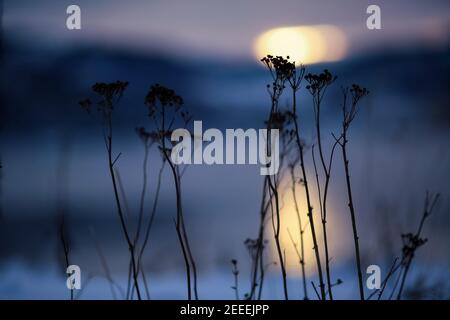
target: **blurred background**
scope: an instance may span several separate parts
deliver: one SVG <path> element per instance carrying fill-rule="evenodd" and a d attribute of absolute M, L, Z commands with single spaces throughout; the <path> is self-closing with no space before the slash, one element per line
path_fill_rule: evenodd
<path fill-rule="evenodd" d="M 143 100 L 150 86 L 157 82 L 175 89 L 182 97 L 196 120 L 203 120 L 203 128 L 262 128 L 270 106 L 266 86 L 271 77 L 259 61 L 266 53 L 290 55 L 295 61 L 305 63 L 308 72 L 318 72 L 326 68 L 339 77 L 326 95 L 323 110 L 325 146 L 332 144 L 331 132 L 340 132 L 341 86 L 358 83 L 371 90 L 350 132 L 349 154 L 364 266 L 378 264 L 386 274 L 395 256 L 401 256 L 402 233 L 415 231 L 420 219 L 426 190 L 441 193 L 441 201 L 423 231 L 428 243 L 417 252 L 408 283 L 406 297 L 446 299 L 450 296 L 449 255 L 450 99 L 450 2 L 443 0 L 418 1 L 414 0 L 382 1 L 348 0 L 218 1 L 196 0 L 75 1 L 81 8 L 81 30 L 68 30 L 66 9 L 74 1 L 19 1 L 5 0 L 1 2 L 1 47 L 0 206 L 0 299 L 66 299 L 70 296 L 65 283 L 65 265 L 59 235 L 59 212 L 64 208 L 70 243 L 70 260 L 81 267 L 83 290 L 75 294 L 79 299 L 113 299 L 106 275 L 105 265 L 118 285 L 117 298 L 127 289 L 128 253 L 117 217 L 100 124 L 79 107 L 78 101 L 91 95 L 90 88 L 96 82 L 129 81 L 130 85 L 114 114 L 115 152 L 122 152 L 118 165 L 131 222 L 136 218 L 142 181 L 143 146 L 134 131 L 137 126 L 151 126 Z M 183 177 L 183 199 L 187 226 L 199 271 L 199 296 L 206 299 L 234 299 L 231 259 L 238 259 L 241 296 L 250 289 L 250 258 L 244 243 L 245 239 L 257 237 L 262 184 L 258 165 L 199 166 L 191 165 Z M 167 169 L 164 173 L 159 206 L 143 263 L 152 299 L 185 299 L 184 266 L 172 221 L 175 214 L 175 189 Z M 329 228 L 332 276 L 344 282 L 334 289 L 336 298 L 358 298 L 350 220 L 346 203 L 342 160 L 338 153 L 330 191 Z M 282 245 L 286 251 L 291 298 L 303 298 L 299 265 L 287 231 L 297 232 L 292 200 L 287 194 L 283 199 L 282 220 Z M 312 98 L 304 89 L 299 93 L 300 117 L 306 143 L 314 141 Z M 279 266 L 270 266 L 262 298 L 272 299 L 283 298 Z M 152 149 L 149 164 L 149 188 L 145 209 L 150 212 L 161 158 L 156 149 Z M 381 31 L 366 28 L 367 8 L 372 3 L 381 7 Z M 316 280 L 311 240 L 307 237 L 305 257 L 309 280 Z M 266 261 L 277 260 L 275 250 L 269 245 Z M 307 159 L 307 169 L 313 179 L 310 150 Z M 302 190 L 298 188 L 300 205 L 306 213 Z M 317 194 L 312 198 L 318 208 Z"/>

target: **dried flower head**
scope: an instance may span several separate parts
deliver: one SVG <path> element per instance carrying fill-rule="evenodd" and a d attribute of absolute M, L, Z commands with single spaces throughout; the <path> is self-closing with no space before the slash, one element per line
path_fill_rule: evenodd
<path fill-rule="evenodd" d="M 286 80 L 290 82 L 295 76 L 295 64 L 288 61 L 289 57 L 286 59 L 281 56 L 276 56 L 268 55 L 260 60 L 268 69 L 271 75 L 272 79 L 272 84 L 267 84 L 267 90 L 271 98 L 272 103 L 271 112 L 275 112 L 278 111 L 278 102 L 280 97 L 285 87 Z"/>
<path fill-rule="evenodd" d="M 93 92 L 97 93 L 101 98 L 101 100 L 97 102 L 97 107 L 98 111 L 102 113 L 105 117 L 109 117 L 113 109 L 114 105 L 118 103 L 128 85 L 128 82 L 120 81 L 115 81 L 117 82 L 105 83 L 101 82 L 95 83 L 92 87 Z M 79 103 L 82 108 L 87 111 L 90 112 L 92 104 L 90 99 L 85 99 L 79 102 Z"/>
<path fill-rule="evenodd" d="M 350 89 L 350 92 L 352 96 L 352 103 L 356 104 L 361 98 L 368 95 L 369 93 L 369 91 L 367 89 L 356 84 L 353 84 Z"/>
<path fill-rule="evenodd" d="M 286 80 L 292 76 L 295 71 L 295 64 L 289 61 L 289 56 L 285 59 L 281 56 L 276 56 L 268 55 L 260 60 L 264 63 L 271 72 L 274 80 L 278 78 L 278 79 L 282 79 Z"/>
<path fill-rule="evenodd" d="M 177 95 L 175 91 L 169 88 L 167 88 L 158 84 L 151 85 L 151 87 L 145 99 L 145 104 L 147 105 L 149 112 L 149 116 L 153 117 L 156 120 L 170 120 L 166 124 L 168 125 L 165 129 L 171 130 L 171 124 L 179 118 L 183 121 L 185 125 L 191 120 L 191 116 L 187 110 L 183 109 L 184 102 L 181 96 Z"/>
<path fill-rule="evenodd" d="M 150 115 L 153 115 L 157 110 L 158 103 L 162 107 L 173 106 L 177 109 L 181 107 L 184 103 L 182 97 L 177 95 L 174 90 L 165 87 L 158 84 L 151 85 L 151 87 L 145 99 L 145 102 L 149 109 Z"/>
<path fill-rule="evenodd" d="M 155 84 L 150 87 L 144 102 L 149 111 L 149 116 L 154 120 L 155 130 L 149 133 L 153 139 L 157 142 L 162 153 L 166 158 L 171 152 L 171 147 L 177 142 L 171 141 L 171 136 L 175 126 L 186 128 L 192 118 L 184 106 L 183 100 L 181 96 L 177 95 L 175 91 L 169 88 L 164 87 L 159 84 Z"/>
<path fill-rule="evenodd" d="M 231 261 L 232 267 L 232 273 L 234 276 L 238 276 L 239 275 L 239 271 L 237 267 L 237 265 L 238 263 L 236 259 L 232 259 Z M 234 286 L 235 287 L 231 287 L 236 290 L 236 287 Z"/>
<path fill-rule="evenodd" d="M 308 89 L 312 95 L 316 95 L 321 93 L 327 87 L 333 83 L 337 78 L 337 76 L 333 76 L 329 71 L 328 69 L 325 69 L 322 73 L 318 74 L 313 74 L 309 73 L 304 77 L 307 82 L 309 83 L 306 87 L 307 91 Z"/>
<path fill-rule="evenodd" d="M 348 128 L 351 122 L 352 122 L 359 110 L 359 102 L 361 99 L 369 94 L 369 92 L 367 89 L 356 84 L 354 84 L 348 89 L 344 89 L 344 103 L 343 107 L 344 117 L 344 128 Z M 347 107 L 346 97 L 349 91 L 351 96 L 350 108 Z"/>
<path fill-rule="evenodd" d="M 106 99 L 110 100 L 116 97 L 121 97 L 123 93 L 126 89 L 128 85 L 128 82 L 118 81 L 110 83 L 96 83 L 92 86 L 92 90 Z"/>

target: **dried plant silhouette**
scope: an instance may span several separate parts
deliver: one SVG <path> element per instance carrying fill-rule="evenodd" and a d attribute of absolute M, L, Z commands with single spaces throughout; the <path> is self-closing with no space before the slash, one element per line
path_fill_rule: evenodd
<path fill-rule="evenodd" d="M 400 300 L 402 295 L 408 272 L 409 272 L 416 250 L 427 242 L 427 238 L 421 238 L 421 235 L 425 221 L 431 215 L 438 200 L 440 195 L 431 195 L 427 192 L 425 200 L 422 218 L 421 218 L 418 229 L 415 234 L 412 233 L 402 234 L 402 238 L 404 245 L 402 251 L 402 269 L 400 273 L 401 274 L 400 287 L 397 294 L 397 299 Z"/>
<path fill-rule="evenodd" d="M 349 130 L 359 111 L 362 99 L 370 93 L 367 89 L 355 84 L 348 88 L 343 88 L 341 105 L 333 101 L 332 106 L 340 105 L 342 114 L 339 134 L 330 133 L 331 144 L 324 138 L 323 125 L 324 101 L 325 93 L 335 84 L 337 77 L 327 70 L 317 74 L 306 73 L 305 65 L 298 66 L 287 57 L 268 55 L 260 60 L 269 72 L 271 83 L 266 87 L 270 100 L 268 115 L 264 124 L 267 135 L 266 148 L 269 157 L 272 153 L 271 134 L 278 133 L 280 142 L 279 171 L 263 178 L 258 217 L 256 238 L 247 238 L 244 243 L 250 258 L 250 288 L 240 294 L 239 277 L 242 264 L 235 259 L 231 260 L 233 280 L 232 290 L 236 299 L 261 300 L 267 270 L 277 265 L 281 281 L 284 300 L 292 299 L 292 294 L 288 287 L 287 255 L 280 235 L 286 231 L 295 253 L 301 278 L 300 282 L 303 299 L 333 300 L 337 298 L 335 287 L 344 283 L 332 273 L 328 218 L 335 213 L 329 209 L 330 185 L 336 174 L 333 165 L 338 152 L 342 157 L 345 187 L 337 199 L 347 203 L 352 233 L 359 299 L 366 300 L 358 225 L 359 213 L 356 209 L 351 180 L 349 154 Z M 189 130 L 192 118 L 186 108 L 182 97 L 173 90 L 158 84 L 151 85 L 144 99 L 150 121 L 150 130 L 138 126 L 136 132 L 143 146 L 142 175 L 136 216 L 132 214 L 116 163 L 122 153 L 113 153 L 113 112 L 128 86 L 127 82 L 118 81 L 111 83 L 97 83 L 91 88 L 101 99 L 93 104 L 88 98 L 80 102 L 81 107 L 89 111 L 94 107 L 99 111 L 107 154 L 108 166 L 117 212 L 124 237 L 129 249 L 128 274 L 128 286 L 125 294 L 114 280 L 99 245 L 95 244 L 114 299 L 120 295 L 128 299 L 142 299 L 143 287 L 147 299 L 151 299 L 149 282 L 144 267 L 144 258 L 149 242 L 150 234 L 156 217 L 164 170 L 169 167 L 175 190 L 176 214 L 173 221 L 183 260 L 186 278 L 187 300 L 198 299 L 198 272 L 187 230 L 186 219 L 183 208 L 182 180 L 186 167 L 175 160 L 180 151 L 171 137 L 176 129 L 183 129 L 192 136 Z M 417 249 L 427 242 L 421 235 L 425 222 L 435 209 L 439 196 L 427 194 L 422 217 L 417 232 L 402 235 L 403 244 L 402 257 L 394 260 L 379 289 L 372 292 L 366 299 L 382 298 L 386 290 L 391 289 L 388 299 L 403 297 L 411 267 Z M 296 98 L 302 87 L 302 81 L 306 82 L 304 88 L 312 102 L 314 139 L 309 143 L 303 129 L 308 119 L 298 114 L 305 111 L 308 102 L 300 104 Z M 150 180 L 148 171 L 152 147 L 156 149 L 161 160 L 156 174 L 154 180 Z M 288 224 L 284 212 L 284 195 L 290 195 L 297 225 Z M 69 247 L 63 220 L 59 231 L 66 263 L 69 264 Z M 307 275 L 306 262 L 315 272 L 317 280 Z M 271 244 L 277 256 L 273 262 L 267 249 Z M 155 190 L 150 196 L 149 181 L 155 181 Z M 313 211 L 313 198 L 317 200 L 319 210 Z M 302 208 L 299 192 L 304 195 L 305 209 Z M 306 235 L 311 237 L 312 248 L 307 247 Z M 320 219 L 321 227 L 316 228 L 315 219 Z M 306 261 L 308 248 L 313 256 Z M 311 150 L 311 166 L 306 164 Z M 314 177 L 312 186 L 307 177 Z M 153 200 L 147 209 L 148 197 Z M 282 104 L 288 96 L 287 106 Z"/>
<path fill-rule="evenodd" d="M 327 231 L 326 222 L 327 224 L 327 200 L 334 152 L 337 142 L 332 147 L 330 156 L 328 161 L 326 161 L 322 144 L 321 131 L 321 110 L 323 98 L 328 87 L 335 81 L 337 77 L 332 75 L 328 70 L 324 70 L 324 72 L 317 75 L 313 74 L 306 74 L 305 79 L 309 84 L 305 87 L 311 94 L 313 101 L 313 107 L 318 149 L 321 166 L 325 180 L 323 187 L 322 188 L 321 184 L 315 158 L 315 146 L 312 147 L 312 156 L 319 200 L 319 204 L 322 226 L 325 256 L 325 264 L 327 283 L 327 292 L 330 300 L 333 300 L 331 275 L 330 266 L 330 260 Z M 322 193 L 322 189 L 323 188 L 323 196 Z"/>
<path fill-rule="evenodd" d="M 260 206 L 258 235 L 257 239 L 252 239 L 250 238 L 246 239 L 244 243 L 249 253 L 251 260 L 251 271 L 250 282 L 251 284 L 249 293 L 245 294 L 248 300 L 252 300 L 256 298 L 259 300 L 261 298 L 264 281 L 265 271 L 264 250 L 267 243 L 265 236 L 265 228 L 268 208 L 270 199 L 267 201 L 268 192 L 267 179 L 264 179 L 261 202 Z M 257 287 L 259 292 L 256 294 Z"/>
<path fill-rule="evenodd" d="M 297 198 L 296 189 L 298 183 L 298 179 L 295 173 L 295 168 L 298 166 L 299 160 L 298 156 L 296 159 L 289 164 L 289 170 L 291 182 L 291 188 L 292 196 L 294 204 L 296 217 L 297 218 L 299 234 L 300 250 L 298 248 L 293 236 L 288 229 L 290 239 L 293 244 L 295 250 L 298 257 L 301 268 L 302 279 L 303 285 L 304 299 L 308 301 L 308 291 L 307 287 L 306 266 L 305 248 L 305 244 L 304 235 L 307 225 L 302 222 L 302 220 L 298 202 Z"/>
<path fill-rule="evenodd" d="M 336 141 L 341 147 L 344 165 L 346 180 L 346 184 L 348 200 L 348 205 L 350 213 L 354 241 L 355 253 L 355 257 L 357 270 L 360 299 L 364 301 L 364 291 L 362 271 L 360 254 L 359 243 L 359 238 L 357 230 L 356 217 L 350 178 L 349 161 L 347 153 L 348 135 L 348 130 L 359 110 L 359 103 L 361 99 L 369 93 L 367 89 L 354 84 L 350 89 L 343 89 L 343 98 L 342 113 L 343 117 L 342 126 L 342 134 L 341 132 L 342 142 L 339 137 Z M 351 95 L 350 107 L 348 107 L 347 98 L 349 91 Z"/>
<path fill-rule="evenodd" d="M 304 188 L 308 213 L 307 213 L 313 244 L 313 248 L 315 255 L 317 269 L 317 273 L 319 278 L 320 295 L 320 299 L 324 300 L 326 299 L 325 288 L 323 277 L 321 260 L 319 250 L 315 225 L 313 214 L 313 209 L 311 199 L 311 195 L 306 171 L 305 160 L 305 148 L 304 143 L 301 138 L 300 126 L 298 118 L 297 97 L 297 92 L 299 91 L 304 75 L 305 69 L 302 65 L 299 69 L 295 68 L 295 62 L 291 62 L 291 67 L 292 73 L 289 82 L 292 94 L 292 116 L 294 124 L 295 136 L 295 140 L 297 145 L 300 162 L 300 166 L 302 175 L 301 182 Z"/>
<path fill-rule="evenodd" d="M 239 289 L 238 283 L 239 285 L 238 278 L 239 272 L 238 268 L 238 264 L 237 260 L 233 259 L 231 260 L 232 268 L 232 273 L 234 277 L 234 283 L 232 287 L 230 287 L 234 290 L 235 294 L 236 300 L 240 300 Z"/>
<path fill-rule="evenodd" d="M 144 147 L 143 166 L 142 171 L 143 181 L 139 204 L 139 212 L 137 225 L 137 229 L 134 240 L 135 247 L 137 247 L 139 242 L 142 228 L 144 223 L 145 200 L 147 192 L 148 175 L 147 170 L 149 153 L 152 146 L 156 141 L 157 137 L 155 133 L 148 132 L 142 127 L 138 127 L 136 132 Z M 145 231 L 140 248 L 138 251 L 138 271 L 141 275 L 147 299 L 150 299 L 150 293 L 147 279 L 143 267 L 143 263 L 142 261 L 145 250 L 149 242 L 149 239 L 156 213 L 159 198 L 162 176 L 166 161 L 163 157 L 162 160 L 157 179 L 156 186 L 152 207 L 146 224 Z"/>
<path fill-rule="evenodd" d="M 113 157 L 113 127 L 112 116 L 114 108 L 119 102 L 128 85 L 128 82 L 117 81 L 112 83 L 95 83 L 92 88 L 93 92 L 100 96 L 100 100 L 96 103 L 97 109 L 101 116 L 104 142 L 107 150 L 108 166 L 109 171 L 113 187 L 114 196 L 121 227 L 130 252 L 130 262 L 132 266 L 132 271 L 134 286 L 139 300 L 141 300 L 141 296 L 138 278 L 138 271 L 135 254 L 135 247 L 127 226 L 120 198 L 118 188 L 114 166 L 121 154 L 120 153 Z M 90 111 L 92 104 L 88 98 L 80 102 L 80 104 L 83 109 Z"/>
<path fill-rule="evenodd" d="M 269 71 L 272 78 L 272 83 L 267 85 L 267 90 L 270 96 L 271 104 L 269 116 L 266 123 L 267 127 L 268 137 L 271 133 L 271 130 L 275 130 L 284 131 L 288 120 L 289 115 L 280 110 L 279 104 L 279 100 L 285 88 L 287 80 L 292 76 L 293 70 L 295 70 L 294 65 L 281 57 L 274 57 L 269 55 L 261 60 Z M 289 299 L 287 284 L 287 274 L 285 264 L 284 250 L 281 246 L 280 239 L 281 224 L 280 209 L 280 198 L 278 189 L 280 181 L 280 174 L 275 174 L 266 178 L 269 192 L 270 206 L 272 213 L 272 223 L 274 234 L 274 238 L 278 255 L 283 283 L 284 298 L 287 300 Z M 272 151 L 269 137 L 267 140 L 267 151 Z M 282 159 L 280 156 L 280 168 Z M 272 203 L 272 197 L 274 201 Z"/>
<path fill-rule="evenodd" d="M 155 127 L 154 136 L 156 137 L 159 149 L 170 167 L 173 176 L 176 192 L 176 201 L 177 213 L 175 221 L 175 226 L 185 262 L 187 281 L 188 299 L 191 300 L 192 296 L 192 288 L 193 290 L 195 299 L 198 299 L 197 278 L 197 270 L 196 265 L 189 242 L 184 219 L 182 204 L 181 179 L 183 174 L 180 170 L 180 166 L 176 165 L 173 161 L 171 157 L 173 142 L 170 138 L 176 125 L 185 129 L 192 119 L 188 111 L 183 107 L 183 99 L 179 96 L 171 89 L 155 84 L 150 89 L 145 99 L 145 103 L 149 111 L 149 116 L 153 121 Z M 191 271 L 193 278 L 193 289 L 191 285 Z"/>
<path fill-rule="evenodd" d="M 414 257 L 418 248 L 426 244 L 428 238 L 422 238 L 421 234 L 422 234 L 425 222 L 431 216 L 440 197 L 439 193 L 435 194 L 431 194 L 427 191 L 425 196 L 423 212 L 416 232 L 403 234 L 401 236 L 403 244 L 402 251 L 402 255 L 401 259 L 395 258 L 393 263 L 389 271 L 381 284 L 381 288 L 371 293 L 368 297 L 369 300 L 376 295 L 378 300 L 382 299 L 383 294 L 388 287 L 388 283 L 392 277 L 397 276 L 388 299 L 391 300 L 396 293 L 396 299 L 401 300 L 407 276 L 411 266 Z"/>

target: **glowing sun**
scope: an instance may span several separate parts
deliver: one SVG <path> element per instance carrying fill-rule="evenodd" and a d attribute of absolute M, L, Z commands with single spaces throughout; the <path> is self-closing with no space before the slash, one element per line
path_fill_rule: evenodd
<path fill-rule="evenodd" d="M 269 30 L 259 35 L 255 41 L 254 48 L 255 56 L 259 59 L 269 54 L 276 56 L 280 55 L 284 57 L 289 56 L 292 61 L 295 61 L 296 65 L 303 64 L 311 64 L 320 62 L 341 60 L 345 55 L 347 51 L 347 42 L 345 34 L 336 26 L 326 25 L 318 25 L 316 26 L 304 26 L 282 27 Z"/>

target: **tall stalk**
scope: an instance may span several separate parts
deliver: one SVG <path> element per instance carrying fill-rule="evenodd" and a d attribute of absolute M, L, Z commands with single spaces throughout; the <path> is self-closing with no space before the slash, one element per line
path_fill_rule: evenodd
<path fill-rule="evenodd" d="M 297 197 L 296 192 L 296 183 L 297 185 L 295 174 L 295 167 L 298 161 L 296 160 L 290 165 L 291 185 L 291 190 L 296 212 L 297 219 L 299 231 L 300 245 L 300 251 L 298 252 L 300 261 L 302 276 L 304 299 L 308 300 L 307 280 L 306 275 L 305 264 L 306 264 L 305 260 L 304 247 L 304 233 L 305 229 L 302 223 L 301 215 L 299 210 Z"/>
<path fill-rule="evenodd" d="M 180 181 L 177 170 L 174 165 L 170 160 L 170 157 L 165 153 L 164 153 L 167 160 L 169 164 L 173 177 L 175 185 L 176 193 L 176 203 L 177 211 L 175 223 L 176 230 L 179 242 L 181 247 L 186 269 L 187 280 L 188 300 L 192 300 L 191 277 L 191 263 L 187 247 L 185 235 L 184 230 L 184 223 L 181 202 L 181 196 Z M 195 298 L 198 299 L 197 293 Z"/>
<path fill-rule="evenodd" d="M 359 237 L 357 232 L 356 219 L 351 186 L 350 180 L 349 167 L 349 163 L 346 149 L 347 141 L 348 143 L 347 136 L 347 132 L 344 132 L 343 139 L 342 151 L 345 170 L 346 180 L 346 185 L 348 197 L 348 206 L 350 211 L 352 227 L 354 242 L 358 279 L 359 291 L 361 300 L 364 300 L 364 294 L 362 274 L 361 263 L 360 258 Z"/>
<path fill-rule="evenodd" d="M 269 55 L 261 60 L 268 69 L 272 77 L 272 85 L 267 85 L 267 90 L 271 99 L 271 108 L 267 123 L 267 132 L 268 138 L 271 134 L 271 130 L 278 130 L 282 131 L 287 118 L 278 108 L 279 99 L 282 94 L 285 87 L 285 84 L 292 72 L 293 65 L 285 59 L 279 56 L 275 57 Z M 284 256 L 280 241 L 281 222 L 280 211 L 280 205 L 278 187 L 278 178 L 276 173 L 272 177 L 268 176 L 268 185 L 271 198 L 273 196 L 275 204 L 274 205 L 275 221 L 272 215 L 274 238 L 279 260 L 280 268 L 282 276 L 283 290 L 285 300 L 289 299 L 287 284 L 287 275 Z M 272 150 L 269 137 L 267 140 L 267 150 Z"/>
<path fill-rule="evenodd" d="M 356 268 L 357 270 L 358 282 L 360 299 L 364 301 L 364 292 L 362 272 L 359 243 L 359 238 L 357 228 L 356 217 L 350 178 L 349 162 L 347 153 L 348 135 L 348 130 L 358 111 L 358 103 L 360 99 L 368 94 L 368 90 L 357 85 L 353 85 L 350 90 L 344 88 L 343 95 L 343 105 L 342 109 L 343 113 L 342 132 L 342 141 L 338 142 L 341 147 L 345 172 L 346 185 L 348 200 L 348 205 L 350 213 L 352 228 L 354 243 Z M 352 97 L 349 109 L 347 105 L 347 97 L 349 90 Z"/>
<path fill-rule="evenodd" d="M 319 277 L 320 297 L 321 300 L 325 300 L 326 296 L 319 250 L 313 214 L 313 209 L 311 201 L 310 193 L 306 171 L 304 157 L 304 146 L 300 136 L 300 129 L 297 112 L 297 104 L 296 93 L 300 88 L 300 84 L 305 71 L 304 66 L 299 69 L 295 69 L 289 81 L 292 92 L 292 116 L 295 130 L 295 138 L 297 146 L 299 152 L 300 164 L 302 175 L 302 181 L 304 186 L 307 205 L 307 211 L 313 244 L 313 248 L 315 255 L 318 277 Z"/>
<path fill-rule="evenodd" d="M 262 195 L 260 207 L 260 218 L 258 232 L 258 236 L 256 240 L 250 239 L 246 239 L 245 244 L 249 251 L 252 260 L 250 282 L 250 291 L 247 298 L 250 300 L 254 299 L 256 295 L 256 289 L 259 285 L 257 299 L 259 300 L 261 297 L 264 278 L 265 274 L 264 265 L 264 242 L 265 228 L 266 216 L 268 205 L 266 198 L 268 193 L 268 179 L 267 175 L 264 179 L 262 191 Z M 258 275 L 259 277 L 259 284 L 258 282 Z"/>
<path fill-rule="evenodd" d="M 326 171 L 327 169 L 325 184 L 324 189 L 324 193 L 320 207 L 321 212 L 323 233 L 324 240 L 324 244 L 326 263 L 326 270 L 328 293 L 330 300 L 333 300 L 332 289 L 334 285 L 342 283 L 338 278 L 338 282 L 334 284 L 331 282 L 330 261 L 328 245 L 327 228 L 326 229 L 327 217 L 326 205 L 327 203 L 327 196 L 330 179 L 333 160 L 335 150 L 337 145 L 341 141 L 338 138 L 334 143 L 332 147 L 328 165 Z M 321 189 L 319 179 L 314 150 L 314 145 L 312 151 L 312 156 L 314 169 L 316 177 L 316 183 L 317 185 L 319 198 L 321 198 Z"/>
<path fill-rule="evenodd" d="M 178 166 L 172 161 L 170 143 L 170 137 L 176 122 L 182 122 L 185 128 L 191 119 L 189 113 L 183 109 L 183 99 L 175 93 L 172 89 L 166 88 L 158 84 L 154 84 L 150 89 L 146 97 L 145 102 L 149 110 L 149 116 L 154 119 L 155 126 L 155 130 L 160 150 L 163 156 L 169 165 L 174 180 L 176 196 L 176 218 L 174 219 L 175 227 L 183 256 L 186 272 L 188 300 L 192 299 L 191 271 L 193 278 L 193 289 L 195 299 L 198 299 L 197 278 L 197 270 L 196 265 L 189 242 L 184 220 L 181 195 L 181 174 Z"/>
<path fill-rule="evenodd" d="M 143 223 L 144 210 L 145 202 L 145 198 L 147 189 L 148 179 L 148 162 L 149 150 L 154 141 L 149 133 L 145 132 L 145 128 L 136 129 L 138 135 L 142 141 L 144 146 L 144 156 L 142 164 L 142 174 L 143 178 L 141 191 L 139 205 L 139 211 L 138 215 L 137 228 L 133 242 L 134 246 L 136 246 L 138 242 Z"/>
<path fill-rule="evenodd" d="M 108 167 L 112 183 L 113 189 L 117 212 L 122 230 L 130 253 L 130 261 L 132 269 L 132 274 L 134 283 L 134 287 L 136 290 L 138 299 L 141 300 L 141 296 L 139 286 L 137 270 L 137 265 L 135 259 L 135 248 L 127 227 L 120 199 L 118 187 L 114 170 L 114 166 L 121 154 L 121 152 L 113 158 L 113 147 L 112 114 L 114 106 L 118 103 L 128 85 L 128 82 L 117 81 L 112 83 L 97 83 L 91 88 L 103 99 L 97 103 L 97 110 L 101 113 L 103 122 L 103 130 L 104 140 L 107 152 Z M 80 102 L 81 107 L 90 112 L 91 107 L 91 103 L 89 99 L 87 99 Z"/>
<path fill-rule="evenodd" d="M 403 273 L 401 277 L 400 285 L 399 290 L 397 296 L 397 300 L 401 299 L 403 291 L 407 276 L 417 249 L 419 247 L 426 243 L 427 239 L 421 238 L 422 229 L 427 218 L 431 215 L 436 204 L 441 194 L 430 195 L 427 191 L 424 205 L 423 212 L 419 225 L 418 229 L 414 235 L 410 233 L 402 235 L 403 241 L 404 241 L 402 265 L 403 267 Z"/>
<path fill-rule="evenodd" d="M 276 188 L 274 183 L 269 177 L 269 187 L 273 196 L 275 200 L 275 204 L 276 224 L 274 224 L 274 234 L 275 242 L 279 260 L 280 267 L 282 275 L 283 287 L 283 291 L 285 300 L 289 300 L 287 285 L 287 276 L 284 258 L 281 246 L 280 239 L 280 230 L 281 224 L 280 213 L 279 196 L 277 188 Z"/>
<path fill-rule="evenodd" d="M 143 240 L 138 256 L 138 268 L 141 268 L 142 261 L 143 255 L 149 240 L 150 234 L 152 228 L 156 213 L 159 197 L 161 185 L 162 178 L 162 174 L 165 166 L 166 161 L 167 160 L 163 159 L 161 166 L 159 170 L 154 198 L 152 208 L 145 232 Z M 148 299 L 150 299 L 150 297 L 147 280 L 146 281 L 144 270 L 142 270 L 142 275 Z"/>
<path fill-rule="evenodd" d="M 139 287 L 137 271 L 137 265 L 135 259 L 135 250 L 134 245 L 127 229 L 126 224 L 122 210 L 117 185 L 116 179 L 114 173 L 114 165 L 117 159 L 113 160 L 112 155 L 112 133 L 111 124 L 110 122 L 109 133 L 107 140 L 108 166 L 110 174 L 113 187 L 116 204 L 121 226 L 130 252 L 131 263 L 132 267 L 132 272 L 134 283 L 134 287 L 136 291 L 138 299 L 141 300 L 141 296 Z"/>
<path fill-rule="evenodd" d="M 330 173 L 333 154 L 330 155 L 329 167 L 326 163 L 322 144 L 321 131 L 321 108 L 322 102 L 326 89 L 335 81 L 336 77 L 331 75 L 330 71 L 326 70 L 324 72 L 317 75 L 309 74 L 305 76 L 305 80 L 309 83 L 306 87 L 312 95 L 316 134 L 317 138 L 317 143 L 322 171 L 325 177 L 325 181 L 323 189 L 323 198 L 322 198 L 320 181 L 314 154 L 314 146 L 312 152 L 313 161 L 318 191 L 321 215 L 322 229 L 324 242 L 325 258 L 325 264 L 327 283 L 327 290 L 330 300 L 333 300 L 329 251 L 327 229 L 327 198 L 330 179 L 331 175 Z"/>
<path fill-rule="evenodd" d="M 281 178 L 284 175 L 280 172 L 283 168 L 284 159 L 289 152 L 290 135 L 287 126 L 290 119 L 285 113 L 279 111 L 271 114 L 271 118 L 268 122 L 268 134 L 270 134 L 270 130 L 277 128 L 280 132 L 282 142 L 281 151 L 279 157 L 279 172 L 273 175 L 268 177 L 268 181 L 270 201 L 271 214 L 275 243 L 279 260 L 283 283 L 283 289 L 285 300 L 289 299 L 287 284 L 287 272 L 285 262 L 286 257 L 284 251 L 281 246 L 280 236 L 281 226 L 281 215 L 279 189 Z M 268 150 L 271 150 L 271 146 L 268 142 Z M 273 198 L 276 206 L 273 206 L 272 200 Z"/>
<path fill-rule="evenodd" d="M 140 241 L 140 235 L 144 221 L 144 215 L 145 199 L 148 181 L 147 176 L 147 165 L 149 156 L 149 152 L 151 147 L 157 139 L 157 135 L 155 133 L 147 132 L 144 127 L 140 127 L 135 130 L 144 145 L 144 154 L 142 168 L 143 181 L 140 198 L 139 207 L 139 211 L 137 229 L 134 240 L 134 245 L 136 249 Z M 138 274 L 141 273 L 141 275 L 148 300 L 150 296 L 147 279 L 144 270 L 142 267 L 142 259 L 144 251 L 148 243 L 150 233 L 156 213 L 156 210 L 159 197 L 162 175 L 166 160 L 163 158 L 162 164 L 160 168 L 157 180 L 156 189 L 153 201 L 152 209 L 151 209 L 148 222 L 144 232 L 144 236 L 138 252 L 137 260 Z"/>

